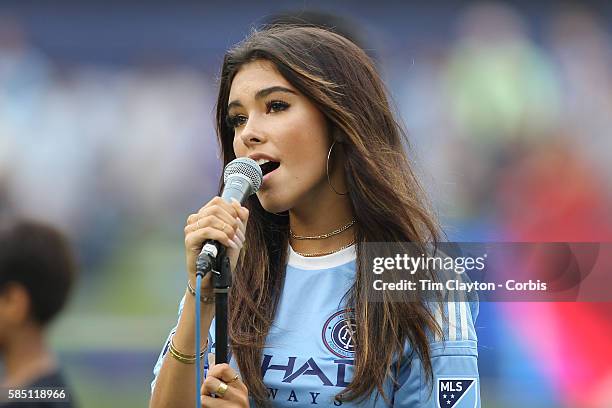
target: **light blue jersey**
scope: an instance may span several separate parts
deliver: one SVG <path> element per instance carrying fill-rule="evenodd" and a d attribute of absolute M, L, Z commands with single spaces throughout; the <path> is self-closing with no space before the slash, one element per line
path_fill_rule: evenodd
<path fill-rule="evenodd" d="M 335 401 L 334 397 L 345 388 L 352 379 L 354 359 L 354 342 L 348 325 L 358 328 L 350 310 L 345 310 L 341 299 L 353 282 L 355 271 L 355 246 L 323 257 L 303 257 L 290 250 L 284 287 L 273 324 L 268 335 L 262 361 L 263 378 L 274 406 L 309 407 L 315 405 L 353 407 L 480 408 L 479 376 L 477 362 L 477 341 L 474 325 L 478 311 L 478 302 L 445 302 L 443 311 L 447 319 L 442 319 L 442 310 L 434 308 L 435 314 L 445 333 L 445 339 L 431 338 L 430 343 L 434 378 L 433 387 L 427 382 L 420 360 L 416 356 L 409 362 L 410 349 L 406 350 L 404 361 L 396 375 L 399 385 L 394 387 L 389 379 L 385 385 L 386 394 L 390 399 L 391 405 L 375 395 L 360 404 Z M 155 365 L 154 374 L 156 378 L 166 353 L 173 329 Z M 209 351 L 214 353 L 214 321 L 209 334 Z M 238 372 L 235 360 L 231 359 L 229 364 Z M 182 310 L 184 298 L 179 307 L 179 317 Z"/>

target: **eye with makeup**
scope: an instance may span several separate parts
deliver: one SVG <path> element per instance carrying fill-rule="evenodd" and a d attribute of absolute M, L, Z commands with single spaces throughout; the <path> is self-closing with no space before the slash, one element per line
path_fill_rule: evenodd
<path fill-rule="evenodd" d="M 289 106 L 289 104 L 283 101 L 277 100 L 273 100 L 266 103 L 266 113 L 285 111 Z"/>
<path fill-rule="evenodd" d="M 246 123 L 247 117 L 243 115 L 235 114 L 237 115 L 228 115 L 226 118 L 226 125 L 231 128 L 236 128 Z"/>
<path fill-rule="evenodd" d="M 286 102 L 278 100 L 273 100 L 266 103 L 266 114 L 275 113 L 283 111 L 289 108 L 290 105 Z M 228 115 L 226 118 L 226 122 L 227 126 L 234 129 L 241 126 L 245 124 L 249 117 L 241 114 L 235 114 L 233 115 Z"/>

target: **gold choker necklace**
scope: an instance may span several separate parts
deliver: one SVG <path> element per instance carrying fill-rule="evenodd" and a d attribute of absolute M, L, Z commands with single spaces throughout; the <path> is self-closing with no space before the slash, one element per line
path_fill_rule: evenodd
<path fill-rule="evenodd" d="M 355 222 L 354 218 L 347 224 L 329 233 L 313 236 L 303 236 L 294 234 L 290 228 L 290 234 L 291 238 L 298 240 L 306 240 L 325 239 L 341 233 L 351 227 Z"/>
<path fill-rule="evenodd" d="M 305 253 L 299 252 L 294 250 L 295 253 L 304 257 L 313 257 L 329 255 L 338 252 L 351 246 L 356 243 L 355 242 L 354 240 L 349 243 L 337 249 L 330 251 L 323 252 L 309 253 Z"/>

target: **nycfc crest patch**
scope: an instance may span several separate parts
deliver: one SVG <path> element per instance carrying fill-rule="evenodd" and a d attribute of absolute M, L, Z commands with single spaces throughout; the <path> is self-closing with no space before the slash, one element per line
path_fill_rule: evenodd
<path fill-rule="evenodd" d="M 477 380 L 476 378 L 437 378 L 437 408 L 476 408 L 478 397 Z"/>
<path fill-rule="evenodd" d="M 329 351 L 338 357 L 345 358 L 354 358 L 355 348 L 355 342 L 353 336 L 356 329 L 356 323 L 353 309 L 349 309 L 335 312 L 326 322 L 322 330 L 322 340 Z"/>

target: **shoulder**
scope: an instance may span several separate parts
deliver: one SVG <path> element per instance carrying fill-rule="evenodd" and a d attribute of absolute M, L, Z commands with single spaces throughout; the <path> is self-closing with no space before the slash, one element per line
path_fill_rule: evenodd
<path fill-rule="evenodd" d="M 454 408 L 480 407 L 480 383 L 479 379 L 477 338 L 475 324 L 478 314 L 478 301 L 458 301 L 451 298 L 443 298 L 442 302 L 431 302 L 427 304 L 441 329 L 441 333 L 428 333 L 429 354 L 432 373 L 432 377 L 426 376 L 424 365 L 419 356 L 413 353 L 411 348 L 407 347 L 407 358 L 395 374 L 396 383 L 393 394 L 394 406 L 412 406 L 422 408 L 445 406 L 451 403 Z"/>

